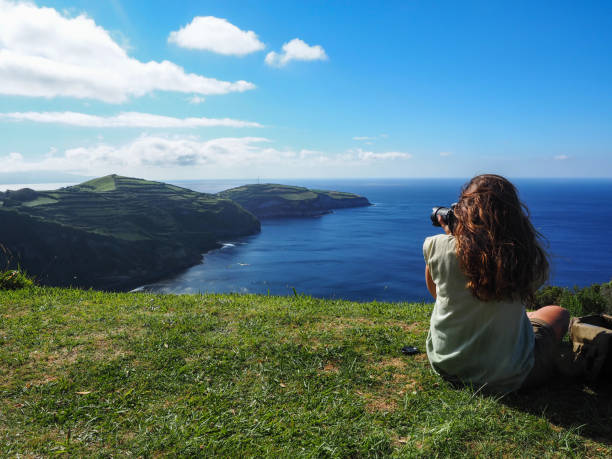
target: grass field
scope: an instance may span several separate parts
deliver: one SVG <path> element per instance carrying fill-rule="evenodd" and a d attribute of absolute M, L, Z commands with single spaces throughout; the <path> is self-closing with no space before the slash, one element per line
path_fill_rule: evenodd
<path fill-rule="evenodd" d="M 0 292 L 0 456 L 72 455 L 77 456 L 186 456 L 209 455 L 240 456 L 310 456 L 325 457 L 398 456 L 612 457 L 612 395 L 610 388 L 558 380 L 547 389 L 501 398 L 481 395 L 472 389 L 453 389 L 430 371 L 425 353 L 408 357 L 398 351 L 404 344 L 424 348 L 431 304 L 358 303 L 302 297 L 278 297 L 227 295 L 189 295 L 117 294 L 65 289 L 33 288 Z"/>

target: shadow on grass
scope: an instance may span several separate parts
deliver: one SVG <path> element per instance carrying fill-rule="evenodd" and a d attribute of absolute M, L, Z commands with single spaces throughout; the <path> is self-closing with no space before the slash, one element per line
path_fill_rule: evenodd
<path fill-rule="evenodd" d="M 544 417 L 554 424 L 566 428 L 573 428 L 577 434 L 608 445 L 612 445 L 612 384 L 602 379 L 594 383 L 563 377 L 559 377 L 545 387 L 525 392 L 519 392 L 504 398 L 500 401 L 508 406 L 536 415 Z"/>

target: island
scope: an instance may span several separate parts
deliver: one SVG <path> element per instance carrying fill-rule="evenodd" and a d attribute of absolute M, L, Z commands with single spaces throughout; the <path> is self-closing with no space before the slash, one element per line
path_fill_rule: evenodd
<path fill-rule="evenodd" d="M 219 240 L 254 234 L 260 231 L 260 222 L 255 216 L 236 203 L 221 196 L 203 193 L 163 183 L 113 175 L 109 175 L 73 186 L 51 191 L 37 191 L 25 189 L 0 193 L 0 266 L 4 269 L 21 266 L 41 284 L 116 290 L 125 290 L 172 275 L 201 262 L 203 253 L 220 246 Z"/>
<path fill-rule="evenodd" d="M 368 206 L 372 205 L 367 198 L 355 194 L 335 191 L 314 190 L 302 187 L 274 184 L 250 184 L 222 191 L 217 196 L 235 201 L 260 219 L 269 218 L 308 217 L 320 216 L 329 213 L 334 209 Z"/>

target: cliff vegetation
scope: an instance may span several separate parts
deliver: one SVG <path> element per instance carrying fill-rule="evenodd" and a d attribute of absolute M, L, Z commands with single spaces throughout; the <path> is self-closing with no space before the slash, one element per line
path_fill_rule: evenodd
<path fill-rule="evenodd" d="M 232 201 L 208 194 L 200 193 L 168 184 L 118 176 L 110 175 L 74 186 L 52 191 L 36 191 L 29 189 L 0 193 L 0 241 L 4 248 L 0 253 L 0 266 L 22 266 L 42 283 L 51 285 L 92 287 L 106 289 L 121 289 L 132 288 L 145 282 L 167 276 L 200 262 L 202 253 L 219 246 L 218 240 L 253 234 L 260 230 L 260 224 L 256 217 Z"/>
<path fill-rule="evenodd" d="M 308 217 L 324 215 L 336 209 L 367 206 L 371 205 L 367 198 L 355 194 L 335 191 L 312 190 L 308 188 L 275 184 L 250 184 L 223 191 L 218 196 L 235 201 L 259 218 Z"/>

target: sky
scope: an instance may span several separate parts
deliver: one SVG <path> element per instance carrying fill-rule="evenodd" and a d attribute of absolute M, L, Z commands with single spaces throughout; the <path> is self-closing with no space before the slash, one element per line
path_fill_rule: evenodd
<path fill-rule="evenodd" d="M 363 178 L 468 177 L 484 172 L 516 177 L 612 177 L 612 6 L 609 2 L 445 1 L 241 1 L 39 0 L 35 2 L 0 0 L 0 183 L 57 182 L 112 173 L 158 180 L 246 178 Z"/>

